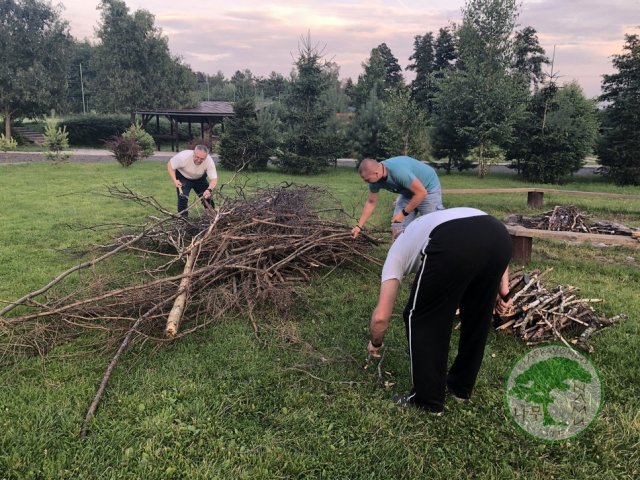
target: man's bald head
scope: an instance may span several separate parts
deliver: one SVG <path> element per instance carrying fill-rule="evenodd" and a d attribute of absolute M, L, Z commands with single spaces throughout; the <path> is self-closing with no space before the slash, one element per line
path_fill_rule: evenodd
<path fill-rule="evenodd" d="M 378 182 L 382 177 L 383 179 L 384 168 L 383 164 L 380 163 L 375 160 L 370 158 L 366 158 L 360 163 L 358 171 L 361 177 L 365 182 L 369 183 L 373 183 Z"/>
<path fill-rule="evenodd" d="M 361 161 L 358 171 L 361 175 L 364 173 L 371 173 L 376 171 L 379 165 L 379 161 L 378 163 L 375 159 L 370 158 L 366 158 Z"/>

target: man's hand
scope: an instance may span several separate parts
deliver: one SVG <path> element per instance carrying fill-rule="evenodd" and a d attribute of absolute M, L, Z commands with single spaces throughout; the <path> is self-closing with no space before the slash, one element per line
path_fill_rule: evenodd
<path fill-rule="evenodd" d="M 500 295 L 498 297 L 494 308 L 494 312 L 500 314 L 498 315 L 503 315 L 507 313 L 511 308 L 513 305 L 513 299 L 509 299 L 509 300 L 505 302 Z"/>
<path fill-rule="evenodd" d="M 399 212 L 393 216 L 392 221 L 392 223 L 400 223 L 404 222 L 405 218 L 405 217 L 401 210 L 400 212 Z"/>
<path fill-rule="evenodd" d="M 373 345 L 371 341 L 369 341 L 367 348 L 369 355 L 373 358 L 380 358 L 381 356 L 380 351 L 384 346 L 384 344 L 379 345 L 381 346 L 376 347 Z"/>
<path fill-rule="evenodd" d="M 360 233 L 361 233 L 362 229 L 360 226 L 357 225 L 352 228 L 351 233 L 352 238 L 357 238 Z"/>
<path fill-rule="evenodd" d="M 182 184 L 180 180 L 176 179 L 174 182 L 174 184 L 176 188 L 180 189 L 182 188 Z"/>
<path fill-rule="evenodd" d="M 203 196 L 204 199 L 210 199 L 212 195 L 212 193 L 210 189 L 208 189 L 204 191 Z"/>

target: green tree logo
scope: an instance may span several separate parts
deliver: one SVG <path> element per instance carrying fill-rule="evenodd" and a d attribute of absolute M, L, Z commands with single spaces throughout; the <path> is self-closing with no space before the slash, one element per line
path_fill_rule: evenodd
<path fill-rule="evenodd" d="M 602 396 L 602 387 L 596 370 L 585 356 L 563 345 L 548 345 L 531 351 L 518 361 L 512 370 L 506 385 L 506 404 L 511 417 L 519 428 L 541 440 L 550 441 L 564 440 L 580 433 L 594 420 L 601 406 Z"/>

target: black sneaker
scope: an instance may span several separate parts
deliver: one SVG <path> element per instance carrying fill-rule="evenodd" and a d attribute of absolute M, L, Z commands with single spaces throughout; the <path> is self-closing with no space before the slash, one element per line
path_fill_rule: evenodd
<path fill-rule="evenodd" d="M 409 395 L 397 394 L 396 394 L 392 397 L 392 401 L 397 405 L 403 408 L 407 407 L 411 404 Z"/>
<path fill-rule="evenodd" d="M 425 411 L 435 416 L 444 416 L 444 410 L 440 411 L 433 411 L 423 407 L 419 405 L 412 401 L 412 395 L 402 394 L 397 394 L 392 397 L 392 401 L 397 405 L 402 408 L 407 408 L 405 407 L 413 406 L 420 409 Z"/>
<path fill-rule="evenodd" d="M 448 387 L 447 386 L 447 390 L 450 395 L 458 402 L 463 403 L 471 403 L 471 399 L 468 397 L 464 397 L 457 394 L 452 390 Z"/>

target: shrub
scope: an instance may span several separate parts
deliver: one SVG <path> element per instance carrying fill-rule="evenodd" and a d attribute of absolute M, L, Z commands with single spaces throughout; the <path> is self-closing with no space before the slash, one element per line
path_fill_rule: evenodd
<path fill-rule="evenodd" d="M 142 159 L 153 155 L 155 151 L 155 142 L 152 136 L 144 130 L 140 124 L 136 123 L 135 125 L 131 125 L 121 136 L 125 139 L 137 142 L 141 149 Z"/>
<path fill-rule="evenodd" d="M 68 132 L 66 131 L 66 127 L 58 128 L 56 120 L 49 120 L 45 129 L 44 134 L 45 139 L 44 144 L 45 148 L 47 149 L 44 154 L 49 160 L 59 163 L 68 160 L 70 153 L 63 151 L 69 148 Z"/>
<path fill-rule="evenodd" d="M 128 167 L 143 157 L 142 149 L 136 140 L 128 139 L 121 136 L 114 136 L 105 142 L 106 148 L 111 151 L 116 160 L 124 167 Z"/>
<path fill-rule="evenodd" d="M 10 137 L 7 139 L 4 134 L 0 134 L 0 150 L 1 150 L 6 153 L 6 152 L 10 150 L 14 150 L 16 148 L 18 144 L 16 140 Z"/>
<path fill-rule="evenodd" d="M 69 132 L 69 144 L 76 145 L 95 146 L 102 145 L 106 140 L 125 132 L 130 125 L 130 117 L 123 115 L 83 115 L 62 121 L 58 124 Z"/>

